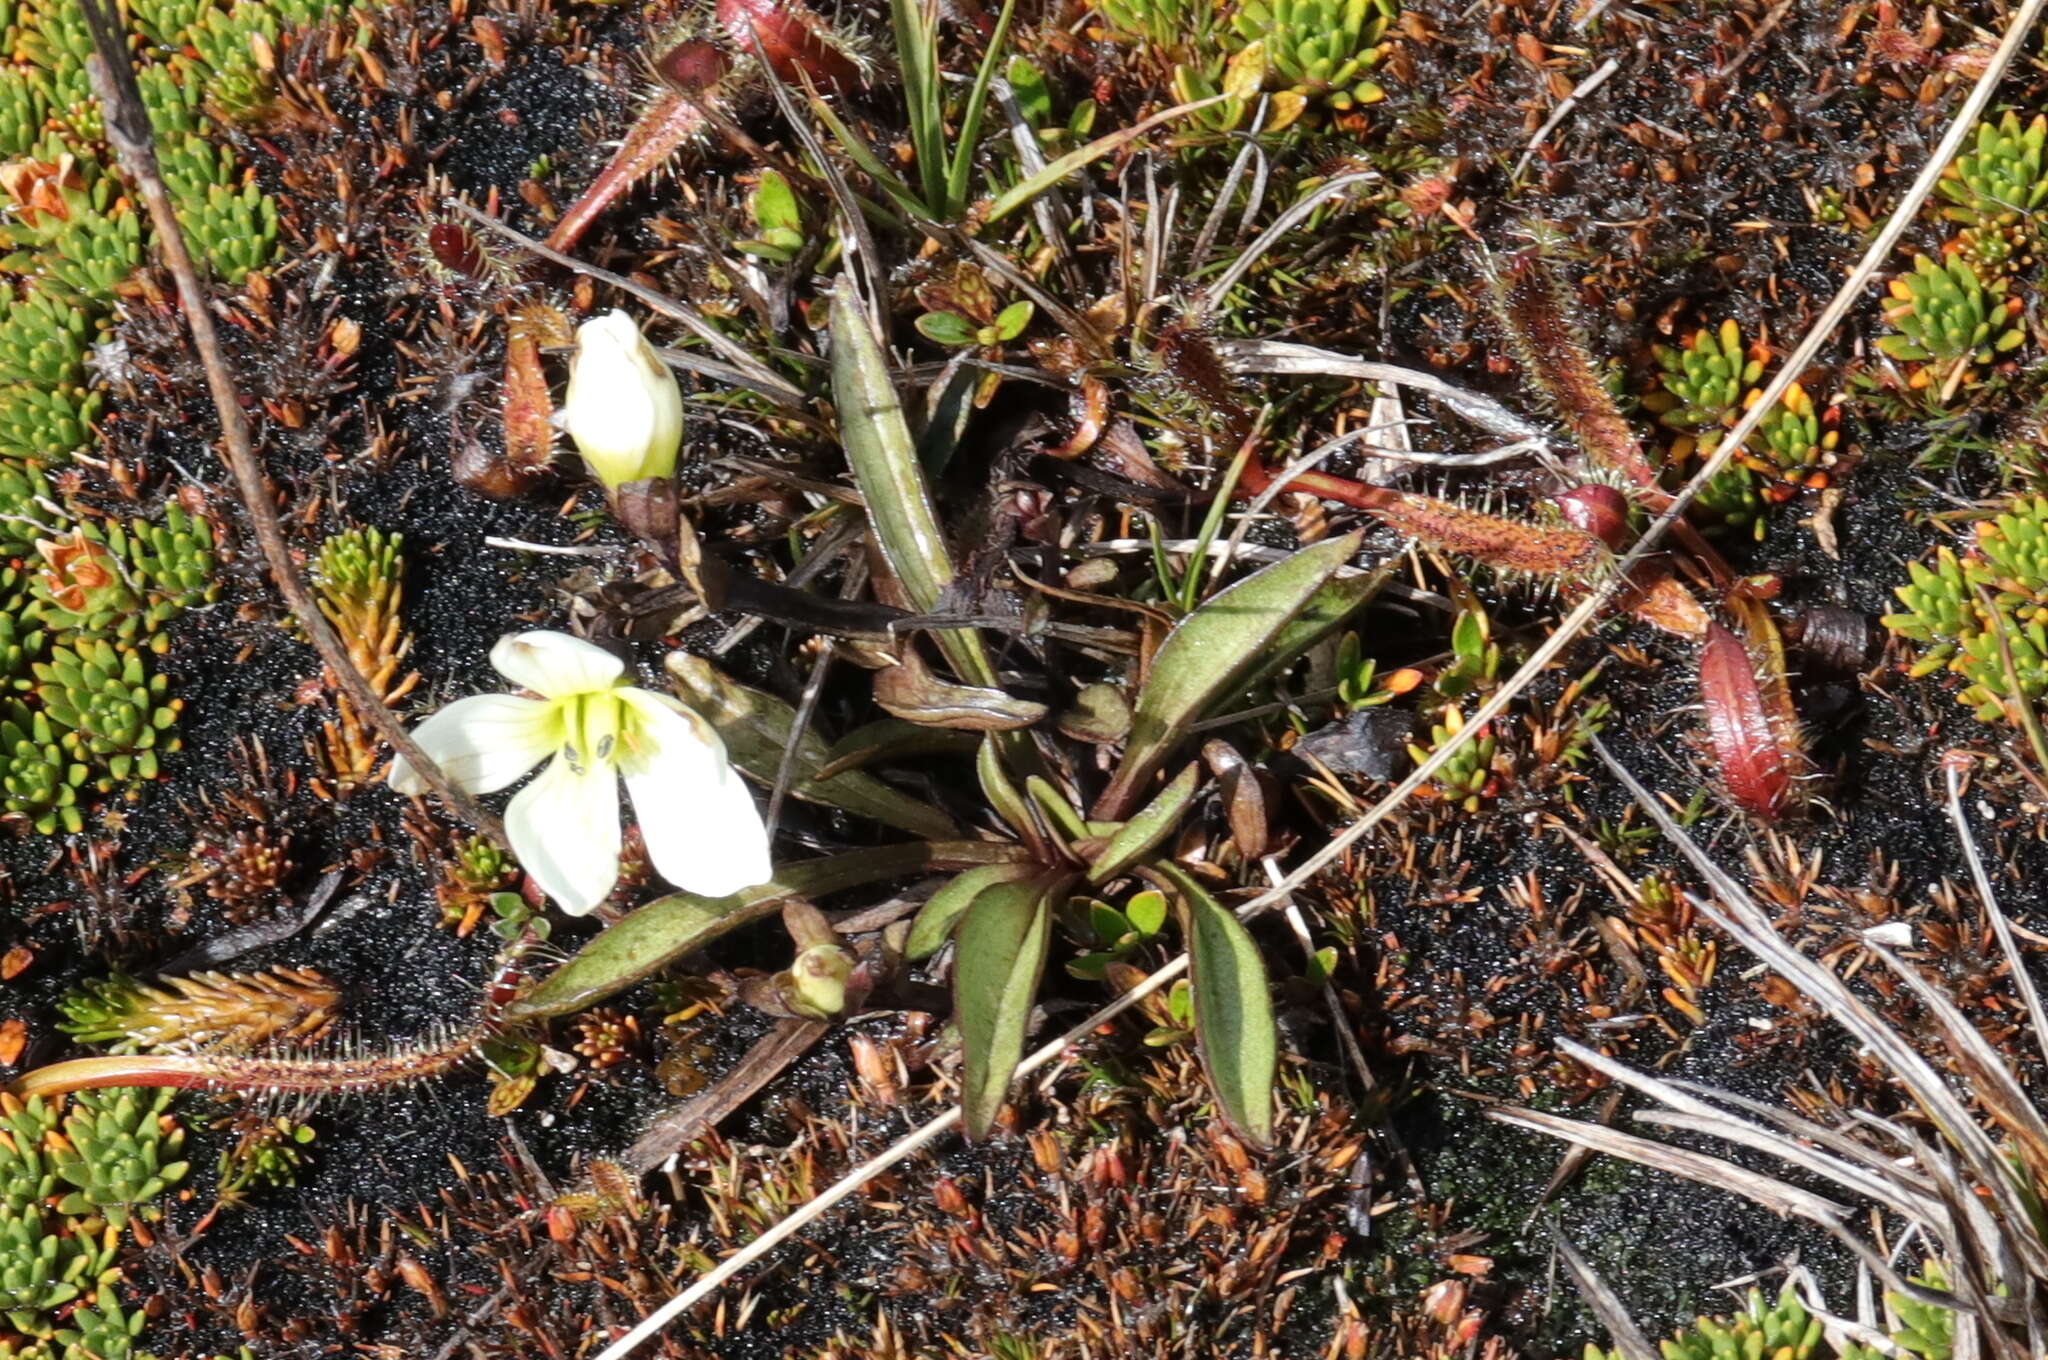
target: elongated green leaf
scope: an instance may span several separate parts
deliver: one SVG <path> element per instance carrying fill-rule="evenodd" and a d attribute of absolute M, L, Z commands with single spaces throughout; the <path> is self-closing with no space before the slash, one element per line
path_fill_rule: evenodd
<path fill-rule="evenodd" d="M 964 113 L 948 169 L 944 208 L 948 222 L 957 219 L 966 207 L 968 185 L 977 149 L 990 86 L 999 57 L 1006 45 L 1016 6 L 1016 0 L 1005 0 L 979 69 Z"/>
<path fill-rule="evenodd" d="M 891 14 L 913 154 L 924 193 L 926 214 L 942 215 L 946 169 L 943 88 L 940 76 L 936 14 L 929 0 L 892 0 Z"/>
<path fill-rule="evenodd" d="M 831 307 L 832 383 L 841 437 L 877 543 L 916 612 L 934 613 L 955 573 L 917 458 L 914 444 L 882 350 L 848 279 L 841 277 Z M 964 681 L 996 689 L 997 677 L 976 633 L 968 629 L 948 629 L 935 632 L 935 642 Z"/>
<path fill-rule="evenodd" d="M 914 961 L 930 957 L 945 943 L 962 916 L 982 892 L 999 883 L 1012 882 L 1032 876 L 1036 871 L 1033 865 L 986 865 L 962 872 L 939 889 L 921 908 L 914 920 L 904 947 L 905 956 Z"/>
<path fill-rule="evenodd" d="M 1192 763 L 1140 812 L 1116 831 L 1088 871 L 1086 880 L 1093 886 L 1099 886 L 1119 876 L 1173 833 L 1195 798 L 1199 785 L 1199 764 Z"/>
<path fill-rule="evenodd" d="M 964 1049 L 961 1102 L 964 1123 L 970 1138 L 984 1137 L 1001 1109 L 1025 1043 L 1029 1015 L 1046 958 L 1051 926 L 1051 905 L 1055 888 L 1064 889 L 1063 876 L 992 885 L 977 896 L 959 925 L 954 1004 Z"/>
<path fill-rule="evenodd" d="M 868 175 L 909 219 L 924 218 L 928 212 L 925 206 L 896 172 L 879 159 L 871 148 L 839 118 L 824 99 L 814 94 L 809 98 L 812 111 L 824 122 L 838 144 L 859 169 Z"/>
<path fill-rule="evenodd" d="M 1270 1145 L 1273 1129 L 1273 1097 L 1278 1044 L 1267 975 L 1258 948 L 1241 922 L 1180 867 L 1169 863 L 1160 869 L 1179 891 L 1187 908 L 1187 943 L 1196 1035 L 1203 1062 L 1223 1115 L 1239 1136 L 1261 1147 Z"/>
<path fill-rule="evenodd" d="M 1026 778 L 1025 790 L 1045 813 L 1048 823 L 1061 836 L 1071 841 L 1085 838 L 1088 834 L 1086 823 L 1077 809 L 1043 776 L 1031 775 Z"/>
<path fill-rule="evenodd" d="M 632 911 L 583 946 L 576 955 L 508 1008 L 507 1019 L 535 1019 L 574 1013 L 634 985 L 739 926 L 772 914 L 789 897 L 813 899 L 863 884 L 932 870 L 965 869 L 987 864 L 1017 862 L 1027 857 L 1022 847 L 995 842 L 965 841 L 911 844 L 865 849 L 781 867 L 775 881 L 718 899 L 677 892 Z"/>
<path fill-rule="evenodd" d="M 1314 545 L 1266 567 L 1210 597 L 1175 627 L 1159 648 L 1135 707 L 1130 738 L 1117 773 L 1094 810 L 1097 818 L 1120 821 L 1145 781 L 1211 704 L 1236 692 L 1245 677 L 1269 659 L 1269 648 L 1357 549 L 1361 535 L 1353 534 Z"/>
<path fill-rule="evenodd" d="M 730 679 L 702 658 L 675 651 L 665 663 L 681 697 L 719 733 L 732 763 L 754 779 L 772 786 L 780 770 L 795 721 L 795 709 L 783 700 Z M 815 773 L 831 759 L 831 748 L 821 735 L 806 729 L 791 759 L 792 777 L 788 792 L 799 799 L 848 811 L 928 839 L 943 840 L 958 836 L 959 828 L 942 812 L 860 771 L 847 771 L 819 780 Z"/>
<path fill-rule="evenodd" d="M 1253 689 L 1282 672 L 1316 644 L 1342 626 L 1351 615 L 1375 597 L 1391 575 L 1394 566 L 1389 563 L 1374 571 L 1329 580 L 1271 642 L 1263 659 L 1236 687 L 1239 693 Z"/>
<path fill-rule="evenodd" d="M 1021 836 L 1031 837 L 1036 834 L 1037 825 L 1022 794 L 1018 790 L 1005 769 L 1001 750 L 996 737 L 992 735 L 984 738 L 976 759 L 976 770 L 984 799 L 1002 820 Z"/>
<path fill-rule="evenodd" d="M 971 756 L 978 748 L 981 738 L 976 734 L 929 727 L 890 717 L 870 723 L 846 733 L 831 744 L 827 760 L 819 772 L 825 777 L 879 761 L 936 755 Z"/>
<path fill-rule="evenodd" d="M 1152 115 L 1129 127 L 1095 140 L 1051 162 L 1038 172 L 1001 195 L 993 204 L 986 220 L 992 224 L 1027 204 L 1039 194 L 1093 161 L 1111 153 L 1162 124 L 1222 101 L 1226 96 L 1220 95 L 1176 106 Z"/>

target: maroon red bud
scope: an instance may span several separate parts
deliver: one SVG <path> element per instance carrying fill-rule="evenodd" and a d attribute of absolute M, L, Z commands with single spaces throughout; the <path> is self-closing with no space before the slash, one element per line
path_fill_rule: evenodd
<path fill-rule="evenodd" d="M 1629 504 L 1626 497 L 1615 487 L 1600 483 L 1585 483 L 1559 494 L 1553 500 L 1566 520 L 1574 526 L 1599 538 L 1611 550 L 1620 552 L 1629 539 Z"/>
<path fill-rule="evenodd" d="M 448 271 L 474 281 L 482 281 L 489 267 L 482 244 L 470 230 L 462 224 L 444 221 L 434 223 L 427 231 L 427 245 L 435 260 Z"/>
<path fill-rule="evenodd" d="M 678 45 L 657 58 L 655 64 L 658 74 L 673 87 L 687 94 L 700 94 L 711 89 L 729 73 L 731 65 L 725 54 L 714 44 L 703 41 L 690 41 Z"/>

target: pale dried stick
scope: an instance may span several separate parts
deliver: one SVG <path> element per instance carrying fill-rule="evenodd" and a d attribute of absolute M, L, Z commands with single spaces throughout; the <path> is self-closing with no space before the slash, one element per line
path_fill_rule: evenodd
<path fill-rule="evenodd" d="M 293 562 L 274 508 L 272 487 L 257 458 L 234 384 L 207 306 L 207 293 L 186 244 L 158 165 L 152 128 L 126 53 L 119 15 L 103 0 L 79 0 L 97 53 L 88 63 L 92 85 L 101 102 L 106 136 L 147 207 L 159 252 L 176 285 L 180 303 L 220 421 L 225 458 L 271 574 L 286 603 L 346 695 L 384 739 L 463 820 L 502 846 L 506 842 L 502 824 L 455 784 L 417 744 L 351 661 L 348 651 L 317 606 Z"/>
<path fill-rule="evenodd" d="M 888 1169 L 951 1130 L 961 1119 L 957 1104 L 906 1135 L 872 1159 L 855 1168 L 656 1310 L 597 1355 L 594 1360 L 623 1360 L 689 1308 L 714 1294 L 719 1288 Z M 1182 955 L 1020 1062 L 1016 1075 L 1019 1079 L 1052 1061 L 1073 1045 L 1087 1038 L 1095 1028 L 1129 1009 L 1178 978 L 1188 967 L 1187 957 Z"/>
<path fill-rule="evenodd" d="M 1465 725 L 1374 806 L 1253 904 L 1262 907 L 1279 901 L 1335 861 L 1429 781 L 1577 638 L 1606 607 L 1637 564 L 1650 554 L 1704 486 L 1721 471 L 1804 371 L 1894 248 L 1968 134 L 2048 0 L 2023 0 L 2011 19 L 1999 45 L 1922 170 L 1831 301 L 1750 408 L 1609 575 L 1564 618 L 1543 645 L 1496 690 Z"/>
<path fill-rule="evenodd" d="M 1312 859 L 1266 893 L 1238 910 L 1247 917 L 1282 900 L 1367 832 L 1441 767 L 1481 724 L 1500 714 L 1512 697 L 1546 667 L 1603 607 L 1631 566 L 1645 556 L 1709 478 L 1719 472 L 1814 355 L 1897 240 L 1961 143 L 2046 0 L 2024 0 L 1997 50 L 1929 162 L 1841 290 L 1761 398 L 1621 563 L 1620 569 L 1562 622 L 1550 640 L 1494 695 L 1459 737 L 1446 744 L 1380 803 Z M 594 1360 L 624 1360 L 676 1318 L 879 1175 L 953 1128 L 960 1119 L 957 1105 L 909 1134 L 820 1193 L 664 1305 L 598 1355 Z M 1189 966 L 1183 953 L 1020 1064 L 1018 1077 L 1036 1070 L 1101 1025 L 1177 979 Z"/>

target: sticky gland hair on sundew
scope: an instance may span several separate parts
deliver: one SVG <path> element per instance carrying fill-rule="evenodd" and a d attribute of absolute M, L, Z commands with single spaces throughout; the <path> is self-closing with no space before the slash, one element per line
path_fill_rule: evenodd
<path fill-rule="evenodd" d="M 474 1017 L 458 1026 L 439 1030 L 421 1039 L 379 1050 L 346 1052 L 336 1055 L 265 1055 L 217 1051 L 194 1053 L 120 1054 L 63 1061 L 27 1072 L 7 1088 L 21 1098 L 111 1087 L 151 1087 L 315 1098 L 399 1090 L 440 1078 L 478 1057 L 486 1043 L 502 1031 L 505 1011 L 519 991 L 525 975 L 518 956 L 503 960 L 484 989 L 483 1003 Z"/>
<path fill-rule="evenodd" d="M 1286 487 L 1360 509 L 1429 546 L 1516 576 L 1573 590 L 1591 590 L 1628 542 L 1630 497 L 1652 506 L 1665 499 L 1640 445 L 1603 384 L 1557 280 L 1538 252 L 1524 252 L 1490 276 L 1498 319 L 1522 370 L 1549 401 L 1585 455 L 1588 480 L 1552 496 L 1557 522 L 1535 523 L 1431 497 L 1311 471 L 1296 475 Z M 1636 618 L 1701 644 L 1700 688 L 1707 747 L 1729 801 L 1751 815 L 1775 821 L 1798 808 L 1813 772 L 1786 680 L 1782 646 L 1762 602 L 1746 596 L 1727 601 L 1740 634 L 1717 622 L 1664 563 L 1646 563 L 1634 572 L 1622 598 Z M 1216 407 L 1221 366 L 1196 363 L 1207 339 L 1190 333 L 1162 352 L 1170 372 Z M 1268 490 L 1276 477 L 1256 456 L 1248 461 L 1236 493 L 1249 498 Z"/>
<path fill-rule="evenodd" d="M 852 91 L 860 82 L 861 68 L 848 41 L 800 0 L 719 0 L 712 26 L 670 41 L 651 64 L 659 84 L 623 139 L 618 152 L 556 223 L 545 243 L 558 251 L 572 251 L 597 218 L 637 185 L 660 173 L 683 148 L 705 135 L 712 121 L 706 111 L 726 108 L 750 74 L 752 63 L 765 61 L 779 79 L 798 89 L 808 86 L 827 93 Z"/>

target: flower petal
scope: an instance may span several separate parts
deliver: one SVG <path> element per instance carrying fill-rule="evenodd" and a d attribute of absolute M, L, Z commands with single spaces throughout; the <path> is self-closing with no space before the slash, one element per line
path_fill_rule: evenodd
<path fill-rule="evenodd" d="M 672 476 L 683 431 L 683 401 L 677 380 L 624 312 L 616 310 L 585 322 L 580 328 L 561 420 L 590 470 L 608 489 L 640 479 Z"/>
<path fill-rule="evenodd" d="M 633 710 L 636 741 L 621 753 L 620 764 L 653 868 L 667 881 L 686 891 L 714 898 L 771 880 L 773 872 L 768 837 L 753 798 L 739 774 L 728 764 L 720 738 L 700 717 L 661 695 L 628 687 L 619 696 Z"/>
<path fill-rule="evenodd" d="M 413 730 L 413 738 L 458 787 L 471 794 L 493 793 L 513 783 L 558 747 L 560 739 L 554 704 L 539 700 L 501 693 L 464 698 L 444 707 Z M 387 781 L 401 794 L 413 796 L 427 788 L 411 764 L 401 757 L 394 761 Z"/>
<path fill-rule="evenodd" d="M 607 650 L 564 633 L 538 630 L 503 636 L 492 649 L 491 662 L 501 675 L 516 685 L 552 699 L 609 688 L 626 672 L 624 662 Z"/>
<path fill-rule="evenodd" d="M 588 914 L 610 894 L 618 879 L 621 838 L 617 773 L 604 764 L 581 772 L 560 755 L 510 801 L 504 817 L 507 836 L 522 867 L 563 910 L 574 915 Z"/>

